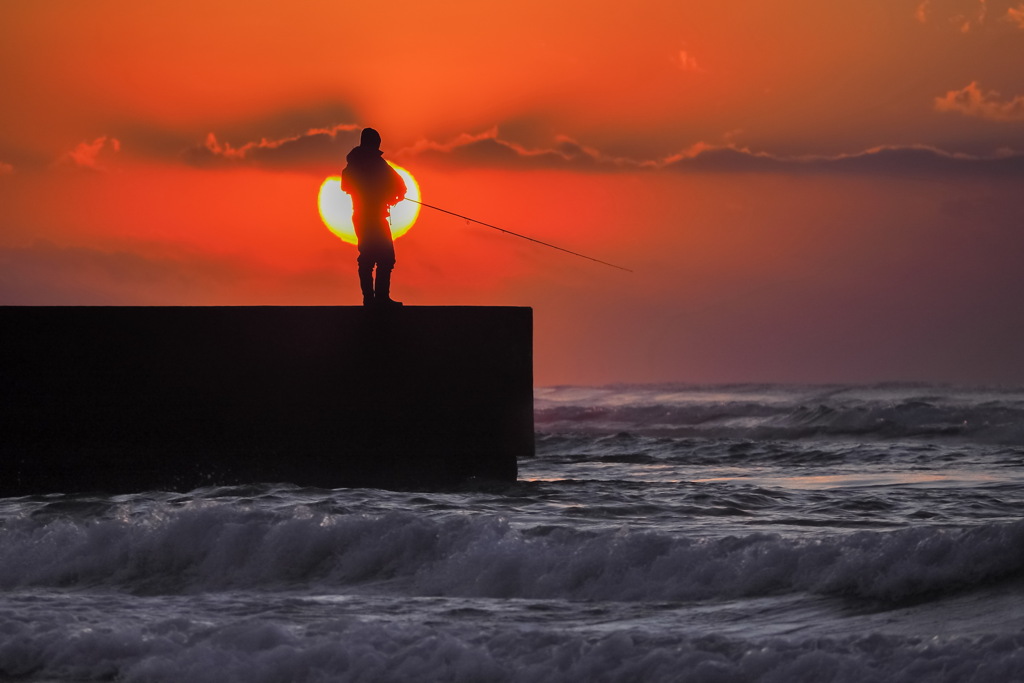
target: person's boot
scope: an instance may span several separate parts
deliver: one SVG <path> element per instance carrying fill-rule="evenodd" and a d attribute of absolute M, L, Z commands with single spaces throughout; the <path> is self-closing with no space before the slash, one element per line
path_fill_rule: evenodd
<path fill-rule="evenodd" d="M 395 301 L 390 298 L 390 289 L 391 269 L 382 269 L 379 265 L 377 269 L 374 297 L 374 305 L 381 308 L 396 307 L 402 306 L 401 302 Z"/>
<path fill-rule="evenodd" d="M 359 277 L 364 306 L 372 306 L 375 301 L 372 267 L 370 269 L 359 267 Z"/>

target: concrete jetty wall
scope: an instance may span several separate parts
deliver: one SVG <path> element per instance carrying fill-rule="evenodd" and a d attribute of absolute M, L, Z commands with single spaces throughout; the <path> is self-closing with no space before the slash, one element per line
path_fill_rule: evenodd
<path fill-rule="evenodd" d="M 0 496 L 77 491 L 125 492 L 157 489 L 186 490 L 203 485 L 280 482 L 327 488 L 357 486 L 411 489 L 455 486 L 472 479 L 515 481 L 517 457 L 533 455 L 532 368 L 532 309 L 507 307 L 407 307 L 383 312 L 351 307 L 0 307 Z"/>

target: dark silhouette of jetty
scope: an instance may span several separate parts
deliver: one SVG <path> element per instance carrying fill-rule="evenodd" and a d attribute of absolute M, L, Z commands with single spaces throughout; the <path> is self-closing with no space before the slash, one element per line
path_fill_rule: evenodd
<path fill-rule="evenodd" d="M 405 307 L 389 310 L 348 307 L 0 307 L 0 495 L 93 491 L 185 490 L 206 485 L 277 482 L 317 487 L 447 488 L 473 481 L 516 481 L 516 458 L 533 455 L 532 370 L 532 310 L 525 307 Z"/>

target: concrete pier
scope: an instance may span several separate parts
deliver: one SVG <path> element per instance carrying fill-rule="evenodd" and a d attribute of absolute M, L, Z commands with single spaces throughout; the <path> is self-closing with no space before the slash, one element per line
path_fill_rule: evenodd
<path fill-rule="evenodd" d="M 411 307 L 386 311 L 349 307 L 0 307 L 0 495 L 95 491 L 186 490 L 204 485 L 274 482 L 320 487 L 444 488 L 475 480 L 515 481 L 517 457 L 533 455 L 532 368 L 532 309 L 505 307 Z"/>

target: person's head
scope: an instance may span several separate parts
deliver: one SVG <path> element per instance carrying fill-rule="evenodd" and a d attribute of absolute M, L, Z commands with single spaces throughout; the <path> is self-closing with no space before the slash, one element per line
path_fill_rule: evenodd
<path fill-rule="evenodd" d="M 361 131 L 360 146 L 367 147 L 375 149 L 379 149 L 381 144 L 381 138 L 379 133 L 375 129 L 367 127 Z"/>

